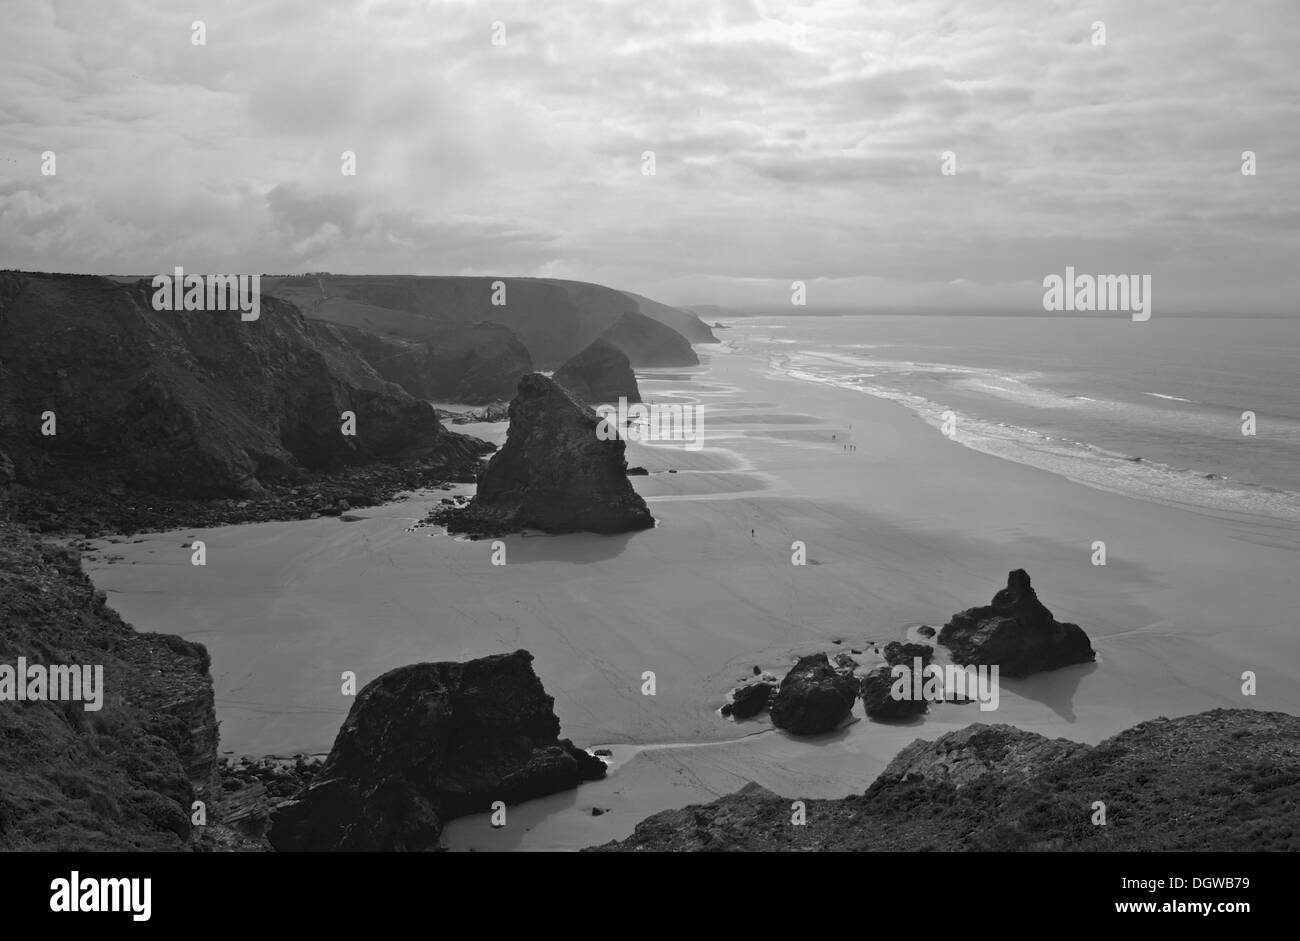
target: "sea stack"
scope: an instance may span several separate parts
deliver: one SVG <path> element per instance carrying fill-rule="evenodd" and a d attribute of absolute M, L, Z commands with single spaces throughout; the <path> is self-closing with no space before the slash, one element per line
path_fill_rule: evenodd
<path fill-rule="evenodd" d="M 479 476 L 477 493 L 471 502 L 441 518 L 450 531 L 487 536 L 533 528 L 548 533 L 591 532 L 605 535 L 651 528 L 655 523 L 645 503 L 628 481 L 624 441 L 616 435 L 603 437 L 597 433 L 603 421 L 586 405 L 578 401 L 558 383 L 537 373 L 522 377 L 509 408 L 509 427 L 506 441 Z"/>
<path fill-rule="evenodd" d="M 640 403 L 641 399 L 634 374 L 628 357 L 621 350 L 602 338 L 597 338 L 589 346 L 566 362 L 553 375 L 554 380 L 588 404 L 617 403 L 621 397 L 630 403 Z"/>
<path fill-rule="evenodd" d="M 938 634 L 938 641 L 948 648 L 953 662 L 962 665 L 997 665 L 1004 676 L 1019 677 L 1074 664 L 1094 661 L 1095 653 L 1085 632 L 1076 624 L 1058 622 L 1039 600 L 1024 569 L 1009 572 L 1007 586 L 996 594 L 988 606 L 972 608 L 954 615 Z"/>
<path fill-rule="evenodd" d="M 532 669 L 532 654 L 521 650 L 464 662 L 423 663 L 394 669 L 367 684 L 356 698 L 328 757 L 311 784 L 273 817 L 269 840 L 278 851 L 416 851 L 437 849 L 443 824 L 452 818 L 486 810 L 497 800 L 512 804 L 554 793 L 605 776 L 605 763 L 561 738 L 553 701 Z"/>

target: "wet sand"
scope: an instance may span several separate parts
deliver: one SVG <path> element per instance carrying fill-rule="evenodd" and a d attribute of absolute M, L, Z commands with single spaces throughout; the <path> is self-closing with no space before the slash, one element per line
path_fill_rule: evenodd
<path fill-rule="evenodd" d="M 1282 666 L 1300 655 L 1294 603 L 1300 532 L 1294 524 L 1166 506 L 1105 492 L 964 448 L 895 404 L 836 387 L 789 379 L 742 355 L 701 346 L 701 368 L 649 371 L 640 378 L 647 399 L 705 404 L 704 449 L 629 444 L 628 461 L 652 472 L 632 479 L 659 522 L 655 530 L 615 537 L 521 535 L 506 538 L 507 566 L 492 566 L 490 543 L 451 539 L 436 529 L 409 529 L 437 499 L 471 488 L 417 494 L 400 503 L 358 511 L 355 523 L 333 519 L 179 531 L 101 546 L 86 568 L 117 610 L 139 629 L 173 632 L 207 644 L 212 656 L 223 751 L 252 755 L 326 752 L 352 701 L 340 692 L 342 671 L 355 670 L 359 685 L 396 666 L 419 661 L 464 659 L 525 647 L 555 704 L 565 735 L 584 747 L 616 746 L 608 779 L 509 810 L 508 827 L 493 830 L 484 815 L 453 821 L 443 837 L 455 849 L 572 849 L 626 836 L 645 815 L 733 791 L 751 779 L 789 797 L 834 797 L 862 791 L 904 744 L 976 722 L 998 722 L 1092 743 L 1145 719 L 1223 706 L 1300 711 L 1300 687 Z M 729 689 L 758 666 L 781 674 L 798 653 L 836 652 L 902 638 L 911 624 L 941 625 L 955 611 L 988 602 L 1011 569 L 1024 567 L 1058 619 L 1078 622 L 1092 638 L 1099 662 L 1003 683 L 997 711 L 939 703 L 922 719 L 898 725 L 859 720 L 826 737 L 800 740 L 772 730 L 765 717 L 734 723 L 716 714 Z M 190 565 L 189 538 L 207 542 L 207 566 Z M 457 428 L 499 440 L 505 428 L 495 425 Z M 1258 696 L 1241 695 L 1245 670 L 1258 674 Z M 807 544 L 808 566 L 790 564 L 795 540 Z M 1095 540 L 1107 542 L 1107 566 L 1091 564 Z M 655 673 L 655 696 L 642 695 L 645 671 Z"/>

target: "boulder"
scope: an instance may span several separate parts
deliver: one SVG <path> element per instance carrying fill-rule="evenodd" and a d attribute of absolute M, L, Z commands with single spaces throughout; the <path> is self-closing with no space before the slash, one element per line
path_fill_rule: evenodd
<path fill-rule="evenodd" d="M 771 683 L 756 682 L 733 689 L 730 715 L 738 719 L 750 718 L 758 714 L 768 707 L 769 700 L 775 688 Z"/>
<path fill-rule="evenodd" d="M 652 528 L 654 521 L 646 505 L 626 477 L 625 442 L 615 435 L 603 441 L 596 431 L 601 421 L 589 407 L 575 400 L 561 385 L 537 373 L 522 377 L 509 410 L 510 421 L 506 441 L 479 476 L 477 491 L 471 502 L 439 519 L 451 531 L 486 536 L 531 529 L 552 533 L 584 531 L 609 534 Z"/>
<path fill-rule="evenodd" d="M 355 700 L 328 757 L 310 785 L 294 800 L 278 809 L 272 820 L 269 840 L 278 851 L 417 851 L 437 848 L 443 824 L 454 817 L 488 810 L 496 800 L 512 804 L 557 792 L 605 776 L 605 763 L 559 736 L 560 727 L 549 696 L 531 667 L 532 655 L 522 650 L 464 662 L 423 663 L 394 669 L 367 684 Z"/>
<path fill-rule="evenodd" d="M 627 356 L 619 349 L 604 339 L 599 338 L 561 366 L 553 375 L 554 380 L 588 404 L 617 403 L 621 397 L 629 403 L 639 403 L 641 399 L 633 370 Z"/>
<path fill-rule="evenodd" d="M 893 691 L 899 680 L 890 665 L 881 665 L 862 678 L 858 688 L 867 716 L 874 718 L 903 718 L 924 713 L 929 705 L 923 698 L 904 698 L 894 696 Z M 925 677 L 914 671 L 908 690 L 920 689 Z"/>
<path fill-rule="evenodd" d="M 883 657 L 890 666 L 899 664 L 912 665 L 915 658 L 920 658 L 923 666 L 928 666 L 933 657 L 933 646 L 913 643 L 890 642 L 883 649 Z"/>
<path fill-rule="evenodd" d="M 1095 653 L 1085 632 L 1076 624 L 1058 622 L 1038 598 L 1030 583 L 1030 577 L 1023 569 L 1009 572 L 1007 586 L 995 595 L 990 605 L 966 610 L 953 616 L 940 632 L 937 640 L 949 649 L 953 662 L 962 665 L 998 665 L 1002 675 L 1017 677 L 1095 660 Z"/>
<path fill-rule="evenodd" d="M 857 693 L 857 686 L 853 679 L 835 670 L 824 653 L 801 657 L 783 680 L 769 707 L 773 724 L 795 734 L 807 735 L 827 732 L 837 728 L 851 712 Z"/>

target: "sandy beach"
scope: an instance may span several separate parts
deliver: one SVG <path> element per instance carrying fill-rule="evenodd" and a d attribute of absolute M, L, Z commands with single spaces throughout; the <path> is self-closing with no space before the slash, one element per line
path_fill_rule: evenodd
<path fill-rule="evenodd" d="M 652 472 L 632 480 L 659 522 L 654 530 L 619 536 L 508 536 L 506 566 L 491 565 L 492 546 L 413 526 L 437 500 L 472 488 L 414 494 L 405 501 L 336 518 L 171 532 L 99 543 L 85 566 L 112 606 L 140 630 L 172 632 L 208 645 L 224 754 L 325 753 L 349 707 L 339 675 L 354 670 L 359 686 L 397 665 L 529 649 L 567 735 L 583 747 L 611 746 L 615 757 L 607 780 L 510 809 L 508 826 L 494 831 L 483 816 L 454 821 L 442 837 L 452 849 L 574 849 L 626 836 L 649 813 L 715 797 L 753 781 L 791 797 L 839 797 L 863 790 L 902 746 L 980 720 L 1092 743 L 1145 719 L 1231 706 L 1300 712 L 1300 688 L 1285 668 L 1300 652 L 1293 600 L 1300 553 L 1300 528 L 1284 522 L 1174 507 L 1109 493 L 962 447 L 892 402 L 828 385 L 790 379 L 728 349 L 700 347 L 702 366 L 640 374 L 646 399 L 704 403 L 706 440 L 702 451 L 630 443 L 627 460 Z M 717 714 L 729 689 L 758 666 L 781 675 L 797 654 L 869 649 L 990 599 L 1011 569 L 1024 567 L 1056 618 L 1081 624 L 1099 653 L 1097 663 L 1002 683 L 999 709 L 936 704 L 923 719 L 896 725 L 859 719 L 827 737 L 797 739 L 771 729 L 766 717 L 735 723 Z M 207 566 L 191 565 L 190 539 L 207 543 Z M 499 442 L 504 425 L 457 428 Z M 1242 672 L 1257 674 L 1258 696 L 1242 696 Z M 806 543 L 809 565 L 790 564 L 795 540 Z M 1109 564 L 1094 567 L 1092 544 L 1104 540 Z M 642 695 L 645 671 L 654 672 L 655 696 Z"/>

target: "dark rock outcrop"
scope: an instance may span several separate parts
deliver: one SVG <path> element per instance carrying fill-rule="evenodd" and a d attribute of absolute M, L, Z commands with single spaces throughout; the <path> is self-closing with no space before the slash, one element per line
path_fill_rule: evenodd
<path fill-rule="evenodd" d="M 756 682 L 735 688 L 732 693 L 732 701 L 728 704 L 729 708 L 726 713 L 734 718 L 741 719 L 750 718 L 758 714 L 767 708 L 775 688 L 773 684 L 765 682 Z"/>
<path fill-rule="evenodd" d="M 689 341 L 667 326 L 639 313 L 627 313 L 601 334 L 602 338 L 623 352 L 633 367 L 640 368 L 698 365 L 699 360 Z"/>
<path fill-rule="evenodd" d="M 1077 624 L 1056 622 L 1051 612 L 1038 599 L 1025 570 L 1016 570 L 1009 573 L 1007 587 L 997 592 L 990 605 L 966 610 L 953 616 L 939 633 L 938 641 L 949 649 L 953 662 L 962 665 L 999 665 L 1001 675 L 1016 677 L 1095 660 L 1095 654 L 1088 637 Z"/>
<path fill-rule="evenodd" d="M 834 670 L 824 652 L 800 658 L 783 680 L 769 707 L 769 711 L 774 725 L 795 734 L 808 735 L 829 732 L 839 726 L 850 713 L 857 696 L 857 686 L 853 678 Z"/>
<path fill-rule="evenodd" d="M 894 696 L 894 689 L 901 679 L 896 677 L 891 666 L 883 665 L 874 669 L 861 679 L 858 689 L 867 715 L 872 718 L 893 719 L 904 718 L 926 712 L 928 705 L 927 700 L 919 697 L 908 698 Z M 911 679 L 902 677 L 908 695 L 923 688 L 924 676 L 917 671 L 912 671 Z"/>
<path fill-rule="evenodd" d="M 532 669 L 532 655 L 523 650 L 460 663 L 448 662 L 418 664 L 393 670 L 367 684 L 354 702 L 326 761 L 302 795 L 276 811 L 268 838 L 278 851 L 417 851 L 437 848 L 443 824 L 458 816 L 488 810 L 496 800 L 512 804 L 564 790 L 605 776 L 605 763 L 561 738 L 551 698 Z"/>
<path fill-rule="evenodd" d="M 537 373 L 523 377 L 509 409 L 510 421 L 506 442 L 479 476 L 476 495 L 465 507 L 435 513 L 430 520 L 443 523 L 452 531 L 487 536 L 533 528 L 553 534 L 581 531 L 610 534 L 650 528 L 655 524 L 645 503 L 628 482 L 624 442 L 616 436 L 604 441 L 596 434 L 600 420 L 590 408 L 577 401 L 557 383 Z"/>
<path fill-rule="evenodd" d="M 997 725 L 977 725 L 905 747 L 863 795 L 834 800 L 805 800 L 806 825 L 791 826 L 791 801 L 753 784 L 711 803 L 656 814 L 638 824 L 631 838 L 597 848 L 603 851 L 1132 851 L 1300 851 L 1294 808 L 1300 800 L 1300 718 L 1284 713 L 1226 709 L 1142 723 L 1092 747 Z M 1094 801 L 1108 804 L 1107 825 L 1093 825 Z"/>
<path fill-rule="evenodd" d="M 569 360 L 554 373 L 553 379 L 588 404 L 617 403 L 621 397 L 630 403 L 640 402 L 641 398 L 630 362 L 623 352 L 602 338 L 598 338 L 584 350 Z"/>

